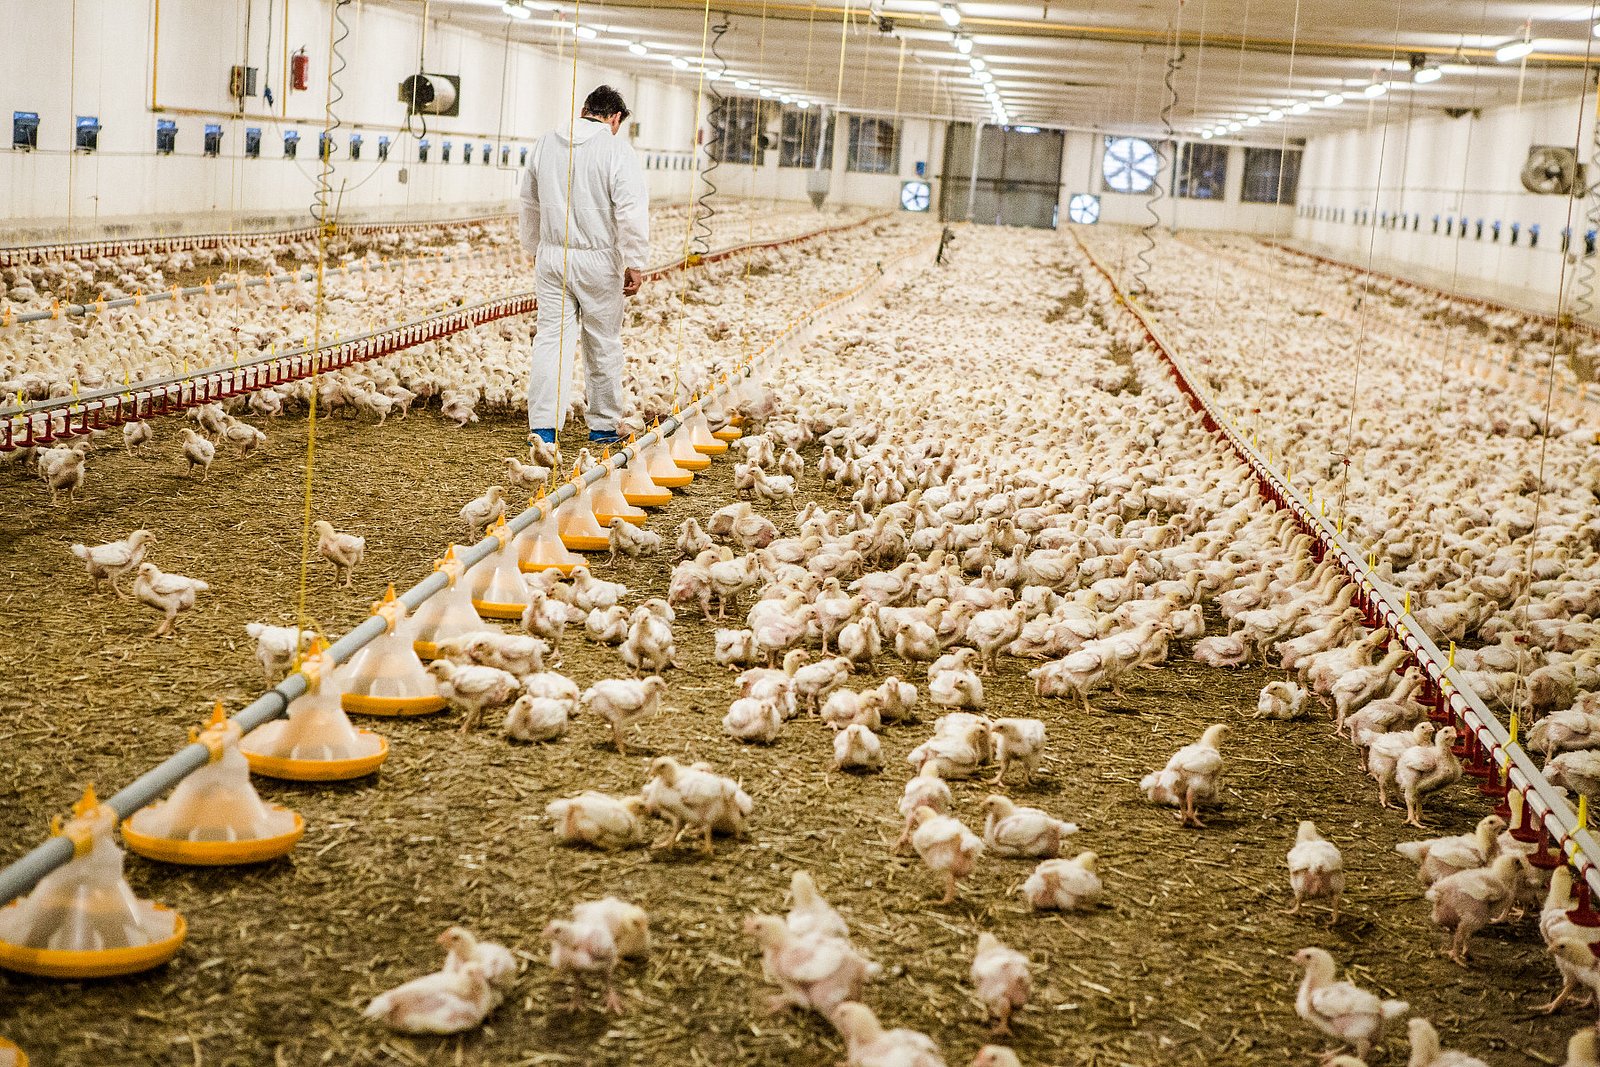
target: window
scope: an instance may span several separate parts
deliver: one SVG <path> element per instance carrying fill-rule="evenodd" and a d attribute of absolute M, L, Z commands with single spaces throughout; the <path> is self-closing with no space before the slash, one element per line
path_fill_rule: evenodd
<path fill-rule="evenodd" d="M 1246 147 L 1244 151 L 1244 164 L 1241 200 L 1250 203 L 1273 203 L 1290 205 L 1295 204 L 1302 152 L 1297 149 L 1285 151 L 1275 149 Z"/>
<path fill-rule="evenodd" d="M 776 106 L 756 98 L 730 97 L 725 99 L 711 112 L 710 121 L 714 138 L 707 147 L 710 158 L 724 163 L 761 165 L 764 161 L 764 146 L 761 136 L 764 122 Z"/>
<path fill-rule="evenodd" d="M 817 164 L 818 143 L 821 142 L 821 169 L 831 169 L 833 158 L 833 121 L 816 108 L 800 109 L 786 106 L 782 114 L 779 165 L 783 167 L 814 168 Z"/>
<path fill-rule="evenodd" d="M 1221 201 L 1224 197 L 1229 146 L 1199 142 L 1182 144 L 1179 152 L 1175 192 L 1178 197 Z"/>
<path fill-rule="evenodd" d="M 1106 191 L 1122 193 L 1144 193 L 1153 185 L 1160 170 L 1162 162 L 1155 145 L 1145 139 L 1130 137 L 1106 137 L 1104 144 L 1104 153 L 1102 159 L 1102 173 Z"/>
<path fill-rule="evenodd" d="M 850 119 L 846 168 L 850 171 L 866 173 L 897 173 L 899 164 L 899 126 L 892 120 L 852 115 Z"/>

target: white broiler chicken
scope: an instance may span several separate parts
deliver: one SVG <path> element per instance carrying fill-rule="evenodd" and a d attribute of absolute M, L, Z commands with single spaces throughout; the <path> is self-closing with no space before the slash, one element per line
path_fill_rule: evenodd
<path fill-rule="evenodd" d="M 1038 865 L 1022 885 L 1021 894 L 1034 910 L 1073 911 L 1095 906 L 1099 901 L 1103 890 L 1102 882 L 1098 874 L 1098 855 L 1091 851 L 1086 851 L 1073 857 L 1044 860 Z"/>
<path fill-rule="evenodd" d="M 498 943 L 480 940 L 468 930 L 459 926 L 451 926 L 439 935 L 438 942 L 447 952 L 443 971 L 463 971 L 470 963 L 480 967 L 492 987 L 501 988 L 509 987 L 515 980 L 517 968 L 515 958 L 511 951 Z"/>
<path fill-rule="evenodd" d="M 1296 843 L 1287 853 L 1287 862 L 1294 904 L 1287 914 L 1298 914 L 1305 901 L 1328 899 L 1331 907 L 1330 925 L 1337 924 L 1344 883 L 1343 857 L 1336 845 L 1323 838 L 1312 820 L 1302 820 L 1298 825 Z"/>
<path fill-rule="evenodd" d="M 654 675 L 677 665 L 673 628 L 666 620 L 650 612 L 636 612 L 625 639 L 618 650 L 624 662 L 634 671 L 635 675 L 646 674 Z"/>
<path fill-rule="evenodd" d="M 191 429 L 186 427 L 181 430 L 183 442 L 182 449 L 186 466 L 186 473 L 191 475 L 195 467 L 203 468 L 202 481 L 209 477 L 209 468 L 215 457 L 215 445 Z"/>
<path fill-rule="evenodd" d="M 877 771 L 881 766 L 881 743 L 875 734 L 864 724 L 852 723 L 836 733 L 833 742 L 834 760 L 832 770 L 850 770 Z"/>
<path fill-rule="evenodd" d="M 353 570 L 363 561 L 366 544 L 364 537 L 338 532 L 328 521 L 320 520 L 313 525 L 317 536 L 317 554 L 333 566 L 335 583 L 349 587 L 352 583 Z"/>
<path fill-rule="evenodd" d="M 1063 837 L 1079 832 L 1077 824 L 1060 820 L 1037 808 L 1019 806 L 1002 794 L 990 794 L 982 804 L 985 817 L 983 840 L 986 847 L 1002 858 L 1052 858 L 1058 855 Z"/>
<path fill-rule="evenodd" d="M 659 676 L 654 675 L 643 679 L 608 679 L 597 682 L 582 694 L 581 703 L 584 708 L 593 712 L 608 723 L 619 754 L 626 756 L 625 727 L 654 714 L 659 710 L 661 697 L 667 687 L 666 682 Z"/>
<path fill-rule="evenodd" d="M 1437 732 L 1431 746 L 1414 744 L 1403 753 L 1396 763 L 1395 780 L 1405 798 L 1407 810 L 1406 824 L 1421 828 L 1422 797 L 1457 781 L 1462 773 L 1462 767 L 1451 749 L 1457 735 L 1454 727 L 1447 726 Z"/>
<path fill-rule="evenodd" d="M 510 704 L 521 691 L 521 683 L 516 676 L 498 668 L 475 665 L 460 665 L 448 660 L 439 659 L 429 664 L 427 669 L 437 679 L 439 694 L 454 708 L 463 713 L 461 732 L 467 732 L 479 725 L 486 709 Z"/>
<path fill-rule="evenodd" d="M 1375 1044 L 1381 1043 L 1387 1026 L 1407 1016 L 1409 1004 L 1398 1000 L 1383 1000 L 1347 981 L 1336 981 L 1336 967 L 1331 955 L 1321 948 L 1303 948 L 1293 958 L 1306 971 L 1296 997 L 1296 1012 L 1302 1019 L 1327 1036 L 1354 1049 L 1357 1057 L 1365 1060 Z"/>
<path fill-rule="evenodd" d="M 1182 825 L 1204 828 L 1197 814 L 1198 806 L 1219 800 L 1224 761 L 1218 746 L 1230 729 L 1224 724 L 1214 724 L 1207 728 L 1199 741 L 1183 748 L 1173 755 L 1163 770 L 1149 774 L 1140 782 L 1140 788 L 1152 802 L 1180 807 L 1179 820 Z"/>
<path fill-rule="evenodd" d="M 980 935 L 970 973 L 979 999 L 984 1005 L 993 1024 L 993 1034 L 1010 1034 L 1012 1014 L 1027 1003 L 1031 992 L 1031 974 L 1027 957 L 1022 953 L 1002 943 L 991 933 L 983 931 Z"/>
<path fill-rule="evenodd" d="M 1389 790 L 1396 786 L 1396 769 L 1401 758 L 1413 746 L 1431 746 L 1435 730 L 1433 722 L 1424 721 L 1415 725 L 1411 730 L 1389 733 L 1363 733 L 1358 736 L 1363 748 L 1368 774 L 1378 783 L 1380 806 L 1392 807 L 1389 797 Z"/>
<path fill-rule="evenodd" d="M 262 668 L 265 680 L 270 685 L 284 677 L 293 665 L 297 657 L 308 648 L 315 635 L 311 630 L 302 630 L 292 626 L 277 626 L 253 622 L 246 625 L 247 635 L 255 641 L 255 655 Z"/>
<path fill-rule="evenodd" d="M 798 934 L 790 930 L 784 919 L 770 915 L 752 915 L 745 920 L 744 930 L 761 947 L 764 976 L 781 991 L 769 1001 L 769 1011 L 775 1012 L 791 1007 L 814 1010 L 827 1018 L 841 1003 L 859 998 L 867 981 L 881 973 L 881 967 L 860 954 L 847 939 L 818 932 Z"/>
<path fill-rule="evenodd" d="M 1300 718 L 1305 712 L 1309 695 L 1305 689 L 1291 681 L 1273 681 L 1260 689 L 1256 709 L 1256 717 L 1277 720 L 1294 720 Z"/>
<path fill-rule="evenodd" d="M 466 503 L 460 510 L 459 516 L 465 525 L 470 536 L 477 538 L 484 536 L 488 528 L 505 516 L 505 490 L 503 486 L 492 485 L 480 495 Z"/>
<path fill-rule="evenodd" d="M 609 528 L 608 541 L 610 552 L 607 563 L 614 564 L 618 555 L 633 559 L 659 554 L 661 547 L 661 538 L 657 533 L 640 528 L 625 518 L 613 518 Z"/>
<path fill-rule="evenodd" d="M 1014 764 L 1020 764 L 1024 769 L 1024 782 L 1031 785 L 1043 758 L 1046 736 L 1045 724 L 1040 720 L 1025 718 L 1003 718 L 994 721 L 990 728 L 995 758 L 999 765 L 998 773 L 993 781 L 997 786 L 1002 783 L 1009 768 Z"/>
<path fill-rule="evenodd" d="M 463 967 L 437 972 L 405 983 L 374 998 L 364 1011 L 364 1016 L 398 1032 L 416 1034 L 450 1034 L 463 1032 L 480 1026 L 494 1005 L 495 995 L 481 965 L 471 961 Z"/>
<path fill-rule="evenodd" d="M 910 843 L 929 871 L 943 876 L 945 890 L 938 904 L 947 905 L 955 901 L 958 881 L 970 873 L 984 849 L 983 841 L 956 818 L 936 813 L 931 807 L 920 806 L 911 815 L 912 834 Z"/>
<path fill-rule="evenodd" d="M 947 1067 L 936 1043 L 923 1032 L 903 1028 L 885 1029 L 871 1008 L 858 1002 L 848 1001 L 839 1005 L 833 1012 L 832 1021 L 846 1044 L 847 1067 Z"/>
<path fill-rule="evenodd" d="M 523 462 L 513 457 L 506 457 L 504 462 L 508 487 L 532 494 L 537 492 L 547 484 L 552 472 L 552 467 Z"/>
<path fill-rule="evenodd" d="M 1462 871 L 1485 867 L 1493 861 L 1499 851 L 1500 835 L 1507 825 L 1503 818 L 1492 813 L 1480 820 L 1472 833 L 1396 844 L 1395 852 L 1418 864 L 1418 878 L 1422 885 L 1430 886 L 1441 879 Z"/>
<path fill-rule="evenodd" d="M 70 548 L 72 554 L 84 563 L 86 572 L 92 578 L 94 591 L 98 593 L 101 580 L 108 580 L 117 598 L 126 600 L 128 596 L 119 585 L 119 579 L 126 573 L 139 567 L 155 537 L 148 530 L 137 529 L 124 539 L 94 546 L 74 543 Z"/>
<path fill-rule="evenodd" d="M 210 589 L 206 582 L 173 573 L 162 572 L 151 562 L 140 563 L 133 585 L 133 594 L 137 601 L 162 613 L 164 617 L 150 636 L 169 636 L 173 634 L 179 613 L 191 609 L 195 604 L 197 595 Z"/>
<path fill-rule="evenodd" d="M 670 757 L 658 757 L 651 764 L 651 777 L 643 791 L 647 811 L 671 824 L 669 830 L 652 844 L 653 848 L 670 847 L 685 829 L 692 828 L 702 837 L 702 851 L 708 855 L 713 853 L 713 835 L 718 832 L 742 838 L 753 801 L 736 781 L 716 774 L 704 763 L 686 767 Z"/>
<path fill-rule="evenodd" d="M 512 706 L 507 710 L 503 728 L 508 737 L 515 740 L 530 742 L 541 742 L 557 740 L 566 734 L 571 706 L 567 701 L 537 696 L 524 692 Z"/>
<path fill-rule="evenodd" d="M 850 936 L 845 920 L 820 893 L 812 876 L 806 871 L 797 869 L 792 876 L 789 894 L 789 909 L 785 921 L 790 932 L 797 936 L 819 935 L 836 937 L 848 940 Z"/>
<path fill-rule="evenodd" d="M 741 697 L 733 702 L 722 721 L 724 731 L 735 740 L 747 743 L 772 744 L 779 738 L 784 720 L 780 708 L 771 700 L 755 697 Z"/>
<path fill-rule="evenodd" d="M 1408 1032 L 1410 1048 L 1408 1067 L 1489 1067 L 1484 1060 L 1459 1051 L 1443 1049 L 1438 1032 L 1429 1021 L 1419 1017 L 1413 1017 L 1408 1022 Z"/>
<path fill-rule="evenodd" d="M 1469 940 L 1479 929 L 1504 920 L 1515 903 L 1520 883 L 1520 868 L 1523 861 L 1521 855 L 1506 853 L 1494 859 L 1488 867 L 1460 871 L 1437 880 L 1423 895 L 1432 903 L 1432 920 L 1452 934 L 1445 954 L 1463 968 L 1467 965 Z"/>
<path fill-rule="evenodd" d="M 604 850 L 624 849 L 644 844 L 648 837 L 645 802 L 641 796 L 614 797 L 597 791 L 586 791 L 575 797 L 559 799 L 549 803 L 544 810 L 553 823 L 558 840 L 565 844 L 583 844 Z"/>
<path fill-rule="evenodd" d="M 897 809 L 904 818 L 904 827 L 901 835 L 894 845 L 893 852 L 899 854 L 910 840 L 915 827 L 913 817 L 919 807 L 926 807 L 939 814 L 948 814 L 953 804 L 953 797 L 949 786 L 938 774 L 935 768 L 925 764 L 905 785 Z"/>

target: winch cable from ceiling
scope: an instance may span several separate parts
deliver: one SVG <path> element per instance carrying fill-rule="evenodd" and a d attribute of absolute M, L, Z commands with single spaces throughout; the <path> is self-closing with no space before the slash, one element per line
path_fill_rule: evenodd
<path fill-rule="evenodd" d="M 715 202 L 719 189 L 713 174 L 720 168 L 728 143 L 728 118 L 729 98 L 723 96 L 718 85 L 729 68 L 719 49 L 722 38 L 730 29 L 730 19 L 725 15 L 710 30 L 709 52 L 720 66 L 720 77 L 711 81 L 709 93 L 712 102 L 706 109 L 706 120 L 709 134 L 700 148 L 706 159 L 699 169 L 696 191 L 688 208 L 693 232 L 692 252 L 700 257 L 709 254 L 713 231 L 709 222 L 717 213 Z M 698 76 L 703 84 L 705 80 L 704 61 L 706 45 L 704 41 Z M 742 113 L 741 98 L 734 97 L 733 109 L 735 116 Z M 700 114 L 700 96 L 697 89 L 696 117 Z M 756 114 L 759 120 L 759 103 Z"/>
<path fill-rule="evenodd" d="M 706 57 L 711 33 L 710 0 L 703 0 L 702 15 L 702 31 L 699 60 L 696 66 L 695 125 L 690 134 L 690 145 L 696 164 L 696 172 L 692 180 L 697 188 L 703 176 L 702 154 L 698 149 L 699 116 L 703 113 L 706 80 Z M 691 272 L 683 270 L 679 289 L 673 369 L 673 399 L 675 407 L 681 404 L 681 363 L 683 348 L 683 328 L 686 315 L 687 296 Z M 683 248 L 683 259 L 687 262 L 691 257 L 693 232 L 697 217 L 697 209 L 691 203 L 691 209 L 686 213 Z M 724 15 L 719 36 L 727 30 L 729 19 Z"/>

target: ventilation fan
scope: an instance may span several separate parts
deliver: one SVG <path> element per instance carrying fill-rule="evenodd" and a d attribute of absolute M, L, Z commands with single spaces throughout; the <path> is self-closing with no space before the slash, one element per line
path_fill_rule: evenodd
<path fill-rule="evenodd" d="M 1520 176 L 1522 184 L 1527 191 L 1538 194 L 1571 195 L 1575 189 L 1583 186 L 1583 170 L 1573 149 L 1562 146 L 1535 146 L 1531 147 Z"/>

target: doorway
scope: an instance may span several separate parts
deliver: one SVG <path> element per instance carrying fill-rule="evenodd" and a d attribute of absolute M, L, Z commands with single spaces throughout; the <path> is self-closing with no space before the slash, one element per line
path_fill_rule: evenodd
<path fill-rule="evenodd" d="M 972 222 L 1053 229 L 1057 224 L 1065 132 L 1028 126 L 982 126 L 978 136 L 975 193 L 969 190 L 969 178 L 973 172 L 973 123 L 951 123 L 946 133 L 940 213 L 945 221 L 967 220 L 970 199 Z"/>

